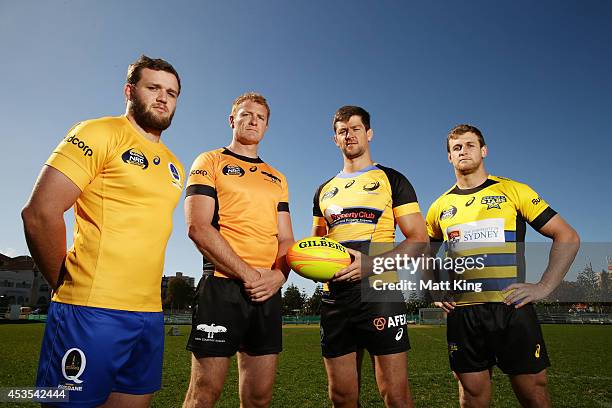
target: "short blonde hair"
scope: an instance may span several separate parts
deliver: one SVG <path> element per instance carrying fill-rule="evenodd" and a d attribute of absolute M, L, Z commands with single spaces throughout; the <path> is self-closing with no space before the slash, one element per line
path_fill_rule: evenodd
<path fill-rule="evenodd" d="M 235 116 L 238 109 L 239 105 L 246 101 L 251 101 L 259 104 L 265 107 L 267 111 L 267 122 L 269 122 L 270 114 L 270 109 L 266 99 L 263 95 L 253 92 L 246 92 L 235 99 L 232 105 L 231 116 Z"/>

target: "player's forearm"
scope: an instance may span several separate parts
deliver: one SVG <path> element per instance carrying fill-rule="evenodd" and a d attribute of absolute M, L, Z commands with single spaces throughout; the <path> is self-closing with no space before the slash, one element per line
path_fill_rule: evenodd
<path fill-rule="evenodd" d="M 245 282 L 255 280 L 259 277 L 259 273 L 240 258 L 233 250 L 229 244 L 213 226 L 200 226 L 188 225 L 188 234 L 200 252 L 227 276 L 241 280 Z"/>
<path fill-rule="evenodd" d="M 31 255 L 36 265 L 51 287 L 56 291 L 64 264 L 66 255 L 66 229 L 63 215 L 48 214 L 26 206 L 21 213 L 23 222 L 26 241 Z"/>
<path fill-rule="evenodd" d="M 569 229 L 553 237 L 553 243 L 549 255 L 549 262 L 545 271 L 539 283 L 547 289 L 550 294 L 553 290 L 558 286 L 565 276 L 574 260 L 580 246 L 580 239 L 575 230 Z"/>
<path fill-rule="evenodd" d="M 293 237 L 279 241 L 277 259 L 276 258 L 275 268 L 280 270 L 283 274 L 286 281 L 291 270 L 286 260 L 286 255 L 290 247 L 293 245 L 294 241 Z"/>

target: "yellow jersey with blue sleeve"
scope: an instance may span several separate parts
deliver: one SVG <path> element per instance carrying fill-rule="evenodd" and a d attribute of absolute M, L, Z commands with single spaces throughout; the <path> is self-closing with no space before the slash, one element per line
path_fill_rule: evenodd
<path fill-rule="evenodd" d="M 372 256 L 392 249 L 395 238 L 396 219 L 405 215 L 420 212 L 417 197 L 413 187 L 406 177 L 394 169 L 376 164 L 353 173 L 341 172 L 321 185 L 316 191 L 313 202 L 313 226 L 326 226 L 329 238 L 339 242 L 345 246 Z M 375 276 L 379 280 L 397 281 L 397 274 L 394 272 Z"/>
<path fill-rule="evenodd" d="M 453 297 L 458 305 L 465 305 L 489 302 L 502 302 L 505 297 L 501 290 L 513 283 L 525 281 L 525 264 L 523 243 L 525 239 L 527 222 L 536 230 L 540 230 L 556 213 L 536 192 L 527 185 L 510 179 L 489 175 L 486 181 L 479 186 L 471 189 L 461 189 L 455 186 L 438 198 L 429 208 L 426 220 L 429 238 L 433 241 L 444 241 L 447 255 L 452 257 L 473 258 L 472 264 L 480 267 L 465 270 L 461 274 L 452 272 L 453 277 L 476 285 L 465 285 L 466 288 L 480 287 L 480 292 L 468 290 L 454 292 Z"/>
<path fill-rule="evenodd" d="M 155 143 L 142 136 L 125 116 L 107 117 L 81 122 L 72 128 L 50 156 L 45 164 L 62 172 L 82 191 L 74 206 L 75 221 L 73 246 L 68 250 L 65 262 L 66 271 L 53 297 L 54 301 L 70 304 L 130 311 L 161 312 L 161 285 L 166 247 L 172 228 L 172 216 L 181 194 L 185 178 L 182 165 L 163 143 Z"/>

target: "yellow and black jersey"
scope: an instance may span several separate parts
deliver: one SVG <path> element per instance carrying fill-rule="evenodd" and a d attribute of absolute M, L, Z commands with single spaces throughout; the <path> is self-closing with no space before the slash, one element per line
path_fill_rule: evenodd
<path fill-rule="evenodd" d="M 67 272 L 53 298 L 54 301 L 78 305 L 132 311 L 161 312 L 160 288 L 166 247 L 172 228 L 172 215 L 181 194 L 184 182 L 184 173 L 181 164 L 164 144 L 150 141 L 140 134 L 124 116 L 84 121 L 74 126 L 45 163 L 60 171 L 82 190 L 74 206 L 75 219 L 74 244 L 68 251 L 65 263 Z"/>
<path fill-rule="evenodd" d="M 420 212 L 415 190 L 405 176 L 393 169 L 376 164 L 353 173 L 341 172 L 321 185 L 315 193 L 313 203 L 313 225 L 327 227 L 327 237 L 339 242 L 345 246 L 372 256 L 391 250 L 395 239 L 396 219 L 402 216 Z M 396 281 L 398 276 L 394 271 L 375 276 L 377 280 Z M 327 283 L 323 290 L 328 290 Z"/>
<path fill-rule="evenodd" d="M 454 257 L 472 257 L 481 261 L 472 263 L 483 267 L 467 269 L 461 274 L 455 273 L 454 278 L 480 284 L 481 292 L 465 290 L 457 292 L 453 295 L 459 305 L 489 302 L 502 302 L 504 298 L 501 290 L 512 283 L 524 281 L 525 271 L 524 248 L 519 244 L 525 241 L 526 223 L 530 224 L 535 230 L 540 230 L 556 213 L 538 194 L 527 185 L 505 178 L 490 175 L 482 185 L 471 189 L 461 189 L 455 186 L 437 199 L 430 207 L 426 218 L 428 233 L 432 241 L 444 241 L 448 255 Z"/>
<path fill-rule="evenodd" d="M 346 246 L 368 253 L 369 243 L 374 242 L 394 242 L 395 237 L 396 219 L 402 216 L 420 211 L 415 191 L 409 181 L 400 173 L 393 169 L 376 164 L 354 173 L 347 173 L 341 172 L 321 185 L 316 191 L 313 202 L 313 226 L 326 226 L 328 233 L 328 237 L 341 243 Z"/>
<path fill-rule="evenodd" d="M 275 263 L 278 250 L 278 212 L 283 211 L 288 212 L 288 186 L 284 175 L 258 158 L 251 158 L 239 155 L 225 148 L 221 148 L 200 154 L 193 163 L 187 183 L 186 195 L 205 195 L 215 199 L 215 211 L 212 224 L 228 242 L 234 252 L 252 267 L 271 268 Z M 216 267 L 204 257 L 204 271 L 210 272 Z M 214 270 L 215 276 L 228 277 L 221 272 Z"/>

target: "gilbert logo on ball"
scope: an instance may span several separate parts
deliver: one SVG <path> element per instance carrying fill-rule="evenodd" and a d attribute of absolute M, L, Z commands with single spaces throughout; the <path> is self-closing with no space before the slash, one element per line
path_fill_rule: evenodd
<path fill-rule="evenodd" d="M 302 276 L 317 281 L 326 281 L 332 278 L 335 273 L 351 264 L 350 254 L 344 246 L 333 240 L 323 237 L 309 237 L 296 242 L 288 251 L 287 256 L 287 261 L 290 267 L 296 272 Z"/>

